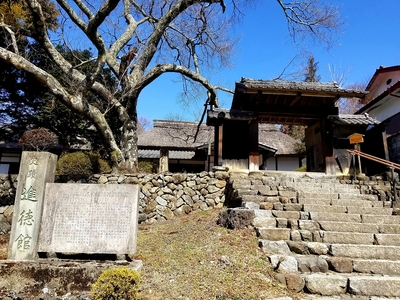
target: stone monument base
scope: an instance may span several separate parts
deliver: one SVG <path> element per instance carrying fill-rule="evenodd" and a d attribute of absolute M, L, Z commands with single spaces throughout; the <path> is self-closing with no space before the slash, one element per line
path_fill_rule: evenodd
<path fill-rule="evenodd" d="M 22 261 L 0 260 L 0 299 L 4 296 L 13 299 L 56 299 L 56 296 L 65 299 L 89 299 L 81 295 L 89 295 L 92 285 L 104 270 L 117 267 L 127 267 L 139 271 L 142 266 L 142 261 L 138 260 L 132 261 L 103 261 L 81 260 L 40 259 L 36 261 Z"/>

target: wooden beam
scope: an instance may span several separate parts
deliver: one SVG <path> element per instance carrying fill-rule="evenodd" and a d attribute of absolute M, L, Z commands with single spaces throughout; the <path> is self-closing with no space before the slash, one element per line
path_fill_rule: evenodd
<path fill-rule="evenodd" d="M 302 95 L 301 93 L 297 93 L 296 97 L 293 99 L 289 105 L 289 106 L 293 106 L 300 100 Z"/>

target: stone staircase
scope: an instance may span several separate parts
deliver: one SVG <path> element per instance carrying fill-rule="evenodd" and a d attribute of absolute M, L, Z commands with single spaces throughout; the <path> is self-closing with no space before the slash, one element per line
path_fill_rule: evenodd
<path fill-rule="evenodd" d="M 277 271 L 277 279 L 290 290 L 326 296 L 379 297 L 400 297 L 400 216 L 393 215 L 391 185 L 379 178 L 351 182 L 315 173 L 258 172 L 247 175 L 242 174 L 232 175 L 228 187 L 228 203 L 242 208 L 233 208 L 240 213 L 252 212 L 251 224 L 255 227 L 259 240 L 259 245 Z"/>

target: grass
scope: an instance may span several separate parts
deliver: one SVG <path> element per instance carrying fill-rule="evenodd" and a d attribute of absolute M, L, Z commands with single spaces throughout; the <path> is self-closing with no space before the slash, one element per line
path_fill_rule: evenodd
<path fill-rule="evenodd" d="M 219 210 L 193 213 L 186 216 L 149 225 L 139 225 L 138 242 L 136 258 L 143 260 L 141 300 L 166 299 L 213 299 L 217 300 L 262 299 L 286 296 L 292 296 L 273 279 L 274 273 L 268 261 L 258 247 L 258 242 L 254 229 L 250 228 L 242 230 L 229 230 L 216 225 Z"/>

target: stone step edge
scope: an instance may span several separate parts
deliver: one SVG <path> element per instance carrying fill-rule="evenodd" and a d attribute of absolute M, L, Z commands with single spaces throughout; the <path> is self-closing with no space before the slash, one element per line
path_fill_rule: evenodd
<path fill-rule="evenodd" d="M 306 289 L 313 294 L 317 294 L 325 296 L 333 296 L 347 294 L 358 296 L 396 297 L 400 297 L 400 276 L 380 276 L 360 274 L 340 274 L 314 273 L 312 274 L 304 274 L 300 275 L 304 280 Z"/>

